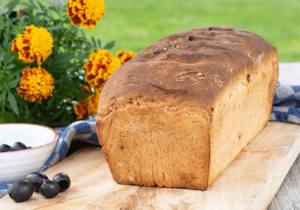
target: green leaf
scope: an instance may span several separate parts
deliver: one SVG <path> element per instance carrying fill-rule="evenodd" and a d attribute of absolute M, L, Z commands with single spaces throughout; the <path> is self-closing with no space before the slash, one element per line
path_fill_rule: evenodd
<path fill-rule="evenodd" d="M 48 16 L 44 16 L 44 20 L 49 21 L 53 20 L 49 17 Z"/>
<path fill-rule="evenodd" d="M 67 14 L 63 15 L 61 17 L 61 22 L 64 22 L 62 23 L 68 22 L 67 24 L 69 24 L 69 17 L 68 18 Z M 65 12 L 65 11 L 64 10 L 64 12 Z"/>
<path fill-rule="evenodd" d="M 50 11 L 41 3 L 39 2 L 41 1 L 37 1 L 38 4 L 42 11 L 49 16 L 49 20 L 50 20 L 54 19 L 51 13 L 52 12 L 48 12 Z"/>
<path fill-rule="evenodd" d="M 4 18 L 1 14 L 0 16 L 0 34 L 1 34 L 4 22 L 3 18 L 4 20 Z"/>
<path fill-rule="evenodd" d="M 83 37 L 86 37 L 84 32 L 83 29 L 80 29 L 81 33 Z"/>
<path fill-rule="evenodd" d="M 42 11 L 46 11 L 46 8 L 39 2 L 41 1 L 37 1 L 37 2 L 39 6 Z"/>
<path fill-rule="evenodd" d="M 7 43 L 9 50 L 5 52 L 4 60 L 3 60 L 5 64 L 8 64 L 8 62 L 6 61 L 10 60 L 11 56 L 12 58 L 12 53 L 13 53 L 10 49 L 10 47 L 8 43 Z M 5 44 L 6 40 L 5 42 L 4 40 L 4 46 Z"/>
<path fill-rule="evenodd" d="M 58 7 L 50 6 L 52 7 L 48 7 L 48 10 L 50 10 L 54 12 L 58 15 L 60 15 L 60 11 L 56 8 Z"/>
<path fill-rule="evenodd" d="M 1 55 L 0 53 L 0 66 L 2 66 L 2 63 L 4 56 L 3 52 Z"/>
<path fill-rule="evenodd" d="M 42 14 L 45 13 L 45 12 L 39 9 L 36 9 L 36 13 L 38 14 Z"/>
<path fill-rule="evenodd" d="M 30 112 L 35 113 L 37 112 L 40 106 L 40 104 L 36 102 L 35 102 L 33 106 L 30 110 Z"/>
<path fill-rule="evenodd" d="M 20 18 L 19 27 L 20 28 L 22 29 L 19 29 L 19 31 L 23 30 L 24 23 L 25 19 L 29 19 L 30 18 L 26 15 L 24 15 Z M 16 25 L 16 27 L 17 27 L 17 26 Z"/>
<path fill-rule="evenodd" d="M 8 86 L 9 89 L 16 87 L 20 79 L 18 76 L 16 79 L 10 81 L 7 86 Z"/>
<path fill-rule="evenodd" d="M 57 55 L 54 57 L 52 62 L 51 65 L 52 66 L 54 67 L 63 66 L 67 65 L 70 61 L 71 59 L 75 57 L 75 54 L 71 52 L 65 52 L 67 53 L 62 53 Z"/>
<path fill-rule="evenodd" d="M 61 108 L 61 110 L 56 113 L 53 117 L 53 119 L 55 119 L 59 117 L 64 111 L 67 111 L 65 109 Z"/>
<path fill-rule="evenodd" d="M 64 7 L 66 6 L 66 3 L 62 0 L 53 0 L 59 5 L 57 6 Z"/>
<path fill-rule="evenodd" d="M 11 56 L 9 60 L 6 62 L 9 63 L 13 60 L 15 56 L 13 56 L 15 55 Z"/>
<path fill-rule="evenodd" d="M 4 84 L 1 84 L 2 82 L 0 84 L 0 91 L 4 90 L 6 87 Z"/>
<path fill-rule="evenodd" d="M 21 2 L 20 5 L 25 6 L 23 9 L 24 9 L 24 12 L 28 12 L 33 10 L 36 9 L 36 6 L 25 2 Z"/>
<path fill-rule="evenodd" d="M 15 64 L 11 64 L 7 65 L 5 69 L 9 70 L 10 69 L 14 68 L 15 66 Z"/>
<path fill-rule="evenodd" d="M 48 31 L 57 30 L 65 28 L 64 27 L 60 25 L 56 25 L 54 26 L 48 27 L 46 28 Z"/>
<path fill-rule="evenodd" d="M 48 102 L 48 104 L 46 108 L 46 110 L 50 110 L 49 109 L 52 105 L 54 101 L 55 97 L 52 96 Z"/>
<path fill-rule="evenodd" d="M 53 1 L 45 0 L 44 1 L 53 6 L 56 6 L 54 2 Z"/>
<path fill-rule="evenodd" d="M 15 98 L 11 92 L 9 90 L 8 95 L 8 100 L 10 104 L 12 109 L 16 115 L 19 115 L 18 107 L 17 102 Z"/>
<path fill-rule="evenodd" d="M 61 8 L 62 7 L 66 6 L 66 3 L 64 1 L 56 0 L 52 1 L 48 0 L 44 0 L 44 1 L 53 6 Z"/>
<path fill-rule="evenodd" d="M 30 7 L 32 6 L 30 4 L 25 2 L 21 2 L 20 5 Z"/>
<path fill-rule="evenodd" d="M 0 103 L 3 103 L 1 102 L 5 99 L 7 92 L 7 90 L 5 89 L 1 92 L 0 97 Z"/>
<path fill-rule="evenodd" d="M 7 112 L 7 111 L 3 113 L 4 122 L 7 123 L 12 123 L 17 122 L 15 114 L 11 112 Z"/>
<path fill-rule="evenodd" d="M 91 37 L 93 45 L 93 46 L 96 50 L 97 46 L 97 45 L 94 37 L 92 35 Z"/>
<path fill-rule="evenodd" d="M 89 57 L 85 54 L 78 54 L 76 57 L 77 60 L 81 61 L 88 58 Z"/>
<path fill-rule="evenodd" d="M 13 23 L 17 20 L 19 19 L 18 15 L 17 17 L 11 19 L 11 23 L 12 21 Z"/>
<path fill-rule="evenodd" d="M 104 46 L 103 49 L 112 49 L 114 47 L 115 43 L 115 41 L 113 41 L 109 43 Z"/>
<path fill-rule="evenodd" d="M 48 17 L 47 19 L 50 21 L 54 19 L 54 18 L 51 12 L 49 11 L 51 10 L 46 9 L 46 14 L 48 14 L 47 18 Z M 46 20 L 46 17 L 45 18 Z"/>
<path fill-rule="evenodd" d="M 3 45 L 3 46 L 5 50 L 9 50 L 10 48 L 9 42 L 6 40 L 4 40 Z M 5 57 L 7 58 L 8 56 L 7 55 L 9 51 L 7 52 Z M 7 60 L 6 58 L 5 60 Z"/>
<path fill-rule="evenodd" d="M 74 42 L 76 46 L 76 50 L 81 50 L 83 46 L 81 42 L 80 41 L 76 41 Z"/>
<path fill-rule="evenodd" d="M 97 38 L 98 48 L 101 48 L 101 41 L 102 40 L 98 39 Z"/>
<path fill-rule="evenodd" d="M 75 32 L 74 32 L 77 37 L 78 34 L 78 28 L 76 27 L 74 27 Z"/>
<path fill-rule="evenodd" d="M 19 1 L 21 0 L 12 0 L 4 7 L 8 9 L 7 15 L 8 14 L 9 16 L 17 4 L 19 4 Z"/>
<path fill-rule="evenodd" d="M 10 38 L 10 32 L 8 31 L 4 31 L 3 36 L 4 34 L 4 40 L 8 42 L 11 41 Z"/>
<path fill-rule="evenodd" d="M 31 115 L 30 111 L 29 111 L 27 106 L 25 104 L 26 108 L 25 106 L 26 111 L 25 109 L 25 114 L 24 118 L 27 119 L 30 117 L 31 117 Z M 24 103 L 24 100 L 23 101 Z"/>
<path fill-rule="evenodd" d="M 35 8 L 38 8 L 34 2 L 33 0 L 29 0 L 30 4 Z"/>
<path fill-rule="evenodd" d="M 79 88 L 79 90 L 73 93 L 73 95 L 77 101 L 79 101 L 85 99 L 92 94 L 90 93 L 82 92 Z"/>

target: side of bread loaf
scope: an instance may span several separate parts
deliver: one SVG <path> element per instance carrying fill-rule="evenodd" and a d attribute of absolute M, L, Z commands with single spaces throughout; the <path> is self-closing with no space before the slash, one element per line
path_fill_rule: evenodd
<path fill-rule="evenodd" d="M 211 27 L 190 30 L 171 35 L 162 39 L 140 52 L 137 57 L 125 64 L 114 72 L 104 87 L 101 94 L 97 120 L 97 133 L 105 156 L 114 179 L 117 183 L 151 186 L 197 189 L 203 190 L 207 189 L 244 147 L 261 131 L 268 121 L 270 114 L 278 76 L 277 49 L 258 35 L 244 30 L 228 27 Z"/>

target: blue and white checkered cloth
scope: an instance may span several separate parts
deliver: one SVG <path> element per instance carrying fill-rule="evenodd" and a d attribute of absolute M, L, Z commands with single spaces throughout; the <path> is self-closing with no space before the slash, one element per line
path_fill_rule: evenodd
<path fill-rule="evenodd" d="M 55 149 L 51 156 L 48 160 L 39 171 L 42 172 L 54 165 L 65 157 L 72 141 L 76 141 L 77 140 L 81 141 L 88 142 L 95 145 L 99 145 L 97 136 L 96 131 L 95 119 L 91 119 L 84 121 L 78 121 L 73 123 L 66 128 L 60 129 L 56 129 L 59 134 L 59 139 Z M 273 105 L 270 121 L 278 121 L 294 123 L 300 124 L 300 86 L 277 86 L 275 95 Z M 11 183 L 0 183 L 0 198 L 7 194 L 8 189 Z"/>
<path fill-rule="evenodd" d="M 271 116 L 269 121 L 275 121 L 288 122 L 293 123 L 300 124 L 300 86 L 291 86 L 281 85 L 283 86 L 278 86 L 276 89 Z"/>

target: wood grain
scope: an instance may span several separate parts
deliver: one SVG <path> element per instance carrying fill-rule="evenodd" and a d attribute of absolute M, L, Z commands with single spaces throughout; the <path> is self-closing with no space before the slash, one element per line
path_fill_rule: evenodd
<path fill-rule="evenodd" d="M 300 126 L 293 124 L 270 122 L 264 129 L 238 156 L 212 185 L 206 191 L 202 191 L 182 189 L 171 189 L 152 187 L 145 187 L 122 185 L 117 184 L 112 178 L 100 147 L 88 147 L 80 150 L 56 165 L 49 169 L 45 172 L 49 177 L 53 177 L 56 173 L 63 172 L 69 174 L 72 180 L 72 185 L 69 190 L 52 199 L 46 199 L 35 192 L 33 196 L 29 201 L 21 203 L 15 203 L 7 196 L 0 200 L 1 209 L 73 209 L 189 209 L 228 209 L 232 210 L 251 209 L 266 209 L 279 188 L 281 184 L 300 151 Z M 272 204 L 277 205 L 274 200 L 268 209 L 273 210 Z M 299 181 L 294 181 L 294 183 L 299 183 Z"/>
<path fill-rule="evenodd" d="M 300 210 L 300 157 L 299 155 L 283 182 L 280 188 L 267 209 L 268 210 L 282 210 L 280 209 L 289 210 Z"/>

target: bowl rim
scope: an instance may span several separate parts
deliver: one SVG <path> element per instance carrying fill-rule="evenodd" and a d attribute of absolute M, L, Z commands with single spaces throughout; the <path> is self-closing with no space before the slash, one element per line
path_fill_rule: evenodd
<path fill-rule="evenodd" d="M 39 126 L 50 130 L 55 134 L 54 139 L 49 142 L 45 144 L 41 145 L 40 146 L 27 149 L 14 151 L 2 152 L 0 154 L 5 154 L 17 152 L 27 151 L 40 148 L 48 145 L 54 142 L 58 139 L 58 135 L 57 131 L 52 128 L 51 128 L 47 126 L 37 124 L 25 123 L 1 123 L 0 126 L 3 125 L 13 125 L 15 124 L 20 125 L 24 125 Z"/>

